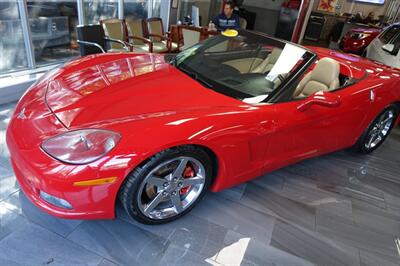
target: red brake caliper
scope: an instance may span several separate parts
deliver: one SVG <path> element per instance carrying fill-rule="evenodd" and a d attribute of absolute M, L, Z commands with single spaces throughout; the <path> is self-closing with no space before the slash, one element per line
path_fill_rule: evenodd
<path fill-rule="evenodd" d="M 191 178 L 195 176 L 195 172 L 193 168 L 189 165 L 187 165 L 183 173 L 183 177 L 186 178 Z M 180 195 L 183 195 L 187 193 L 191 188 L 191 186 L 186 186 L 188 187 L 183 187 L 180 191 Z"/>

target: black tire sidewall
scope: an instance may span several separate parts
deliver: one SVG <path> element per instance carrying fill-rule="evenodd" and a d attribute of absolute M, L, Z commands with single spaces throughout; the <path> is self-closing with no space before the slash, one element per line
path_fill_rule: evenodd
<path fill-rule="evenodd" d="M 192 210 L 195 206 L 204 196 L 212 182 L 212 163 L 210 158 L 206 152 L 198 148 L 187 146 L 184 146 L 166 150 L 150 158 L 143 166 L 136 169 L 129 174 L 122 187 L 120 193 L 120 200 L 126 212 L 134 219 L 142 223 L 149 224 L 161 224 L 170 222 L 179 218 Z M 175 216 L 164 219 L 152 219 L 144 215 L 141 211 L 138 205 L 137 198 L 141 184 L 145 178 L 151 171 L 153 169 L 164 162 L 165 162 L 181 156 L 186 156 L 194 158 L 204 165 L 206 174 L 204 188 L 198 197 L 187 209 Z"/>

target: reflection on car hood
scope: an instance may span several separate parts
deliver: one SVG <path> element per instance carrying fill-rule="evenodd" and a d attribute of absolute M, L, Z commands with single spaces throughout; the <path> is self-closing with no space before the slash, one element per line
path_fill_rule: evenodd
<path fill-rule="evenodd" d="M 66 127 L 77 127 L 104 122 L 119 121 L 151 117 L 163 115 L 169 115 L 179 112 L 221 106 L 231 106 L 239 104 L 236 100 L 215 92 L 206 88 L 169 64 L 165 62 L 163 56 L 147 54 L 136 55 L 130 54 L 122 54 L 115 56 L 96 56 L 75 61 L 64 67 L 50 83 L 46 95 L 46 102 L 51 110 Z"/>
<path fill-rule="evenodd" d="M 356 28 L 349 30 L 354 33 L 367 33 L 369 34 L 374 33 L 379 34 L 381 31 L 381 29 L 377 28 Z"/>

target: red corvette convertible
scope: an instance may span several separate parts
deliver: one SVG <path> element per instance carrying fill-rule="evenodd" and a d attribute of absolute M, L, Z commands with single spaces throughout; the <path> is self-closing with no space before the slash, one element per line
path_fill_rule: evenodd
<path fill-rule="evenodd" d="M 397 122 L 400 105 L 400 71 L 379 65 L 364 59 L 318 48 L 306 48 L 252 32 L 240 31 L 236 37 L 215 36 L 174 56 L 130 53 L 91 55 L 71 62 L 45 75 L 20 99 L 8 128 L 7 141 L 15 174 L 23 191 L 35 205 L 53 215 L 66 218 L 102 219 L 115 217 L 115 201 L 120 200 L 124 208 L 131 217 L 143 223 L 156 224 L 171 221 L 189 212 L 208 190 L 217 191 L 245 182 L 263 174 L 307 158 L 350 147 L 362 153 L 368 153 L 380 146 Z"/>

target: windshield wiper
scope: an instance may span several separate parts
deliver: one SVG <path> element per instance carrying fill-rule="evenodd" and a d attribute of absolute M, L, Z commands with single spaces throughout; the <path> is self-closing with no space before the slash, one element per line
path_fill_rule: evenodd
<path fill-rule="evenodd" d="M 206 87 L 213 88 L 213 85 L 209 83 L 205 80 L 203 78 L 199 77 L 197 73 L 190 71 L 182 67 L 176 67 L 179 69 L 183 72 L 190 76 L 190 77 L 206 86 Z"/>

